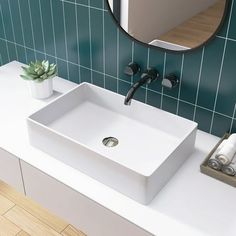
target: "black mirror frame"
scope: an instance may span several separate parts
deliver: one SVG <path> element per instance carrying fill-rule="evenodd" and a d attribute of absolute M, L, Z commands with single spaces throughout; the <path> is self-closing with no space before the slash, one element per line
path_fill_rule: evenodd
<path fill-rule="evenodd" d="M 114 15 L 111 9 L 109 2 L 109 0 L 106 0 L 107 8 L 114 21 L 119 29 L 132 40 L 142 45 L 150 48 L 162 50 L 162 51 L 166 52 L 179 54 L 184 53 L 190 53 L 196 50 L 201 48 L 211 42 L 219 32 L 222 28 L 224 24 L 230 9 L 231 4 L 232 0 L 226 0 L 224 14 L 220 23 L 217 29 L 216 30 L 209 39 L 204 42 L 198 46 L 197 47 L 185 50 L 179 50 L 181 51 L 167 49 L 152 45 L 145 43 L 137 39 L 132 36 L 121 27 L 119 22 L 118 22 L 116 17 L 118 17 L 119 20 L 120 18 L 120 5 L 121 4 L 116 4 L 114 6 L 115 13 L 117 16 Z M 119 1 L 119 3 L 120 3 L 120 0 Z"/>

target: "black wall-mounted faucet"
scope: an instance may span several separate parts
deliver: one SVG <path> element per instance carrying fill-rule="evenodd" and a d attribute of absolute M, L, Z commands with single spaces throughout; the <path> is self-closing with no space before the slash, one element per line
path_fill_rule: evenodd
<path fill-rule="evenodd" d="M 133 97 L 138 88 L 139 88 L 145 84 L 149 84 L 153 82 L 154 81 L 160 77 L 159 73 L 156 69 L 152 68 L 150 68 L 141 75 L 141 79 L 132 86 L 128 92 L 125 98 L 124 104 L 126 105 L 130 105 Z"/>

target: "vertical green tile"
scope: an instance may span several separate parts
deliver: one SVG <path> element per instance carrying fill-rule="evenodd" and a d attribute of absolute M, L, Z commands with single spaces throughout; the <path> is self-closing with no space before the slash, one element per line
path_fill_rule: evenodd
<path fill-rule="evenodd" d="M 1 4 L 0 6 L 0 37 L 1 39 L 5 39 L 6 38 L 4 30 L 3 18 Z"/>
<path fill-rule="evenodd" d="M 105 33 L 104 31 L 105 37 L 105 71 L 106 69 L 105 73 L 116 77 L 117 75 L 117 30 L 114 22 L 109 13 L 106 12 L 105 15 Z"/>
<path fill-rule="evenodd" d="M 66 3 L 64 4 L 65 10 L 65 17 L 66 33 L 66 37 L 68 53 L 68 59 L 69 61 L 74 63 L 78 63 L 78 49 L 77 45 L 76 24 L 76 6 L 72 4 Z"/>
<path fill-rule="evenodd" d="M 96 10 L 97 9 L 92 9 L 90 10 L 91 16 L 91 34 L 92 54 L 92 65 L 93 69 L 98 71 L 103 72 L 103 18 L 102 11 Z"/>
<path fill-rule="evenodd" d="M 217 136 L 222 137 L 225 133 L 230 131 L 230 130 L 232 119 L 226 117 L 218 114 L 215 114 L 214 120 L 213 124 L 212 133 L 213 134 Z"/>
<path fill-rule="evenodd" d="M 19 8 L 18 1 L 14 0 L 9 0 L 10 7 L 11 9 L 13 25 L 14 29 L 15 39 L 17 43 L 23 45 L 23 39 L 22 30 L 20 22 L 21 22 L 20 19 L 20 13 Z"/>
<path fill-rule="evenodd" d="M 10 58 L 8 56 L 7 47 L 7 43 L 3 40 L 0 39 L 0 52 L 2 63 L 3 64 L 4 64 L 8 63 Z"/>
<path fill-rule="evenodd" d="M 128 91 L 129 91 L 130 87 L 130 84 L 126 82 L 119 80 L 119 82 L 118 93 L 123 95 L 126 96 Z"/>
<path fill-rule="evenodd" d="M 119 57 L 119 78 L 128 82 L 131 83 L 131 77 L 124 74 L 124 70 L 127 65 L 132 61 L 132 41 L 120 30 L 118 30 L 119 44 L 119 51 L 118 49 Z"/>
<path fill-rule="evenodd" d="M 30 11 L 29 7 L 28 0 L 21 0 L 19 1 L 20 5 L 21 14 L 22 18 L 23 30 L 25 41 L 26 46 L 33 49 L 34 47 L 33 41 L 33 37 L 31 25 L 30 20 Z"/>
<path fill-rule="evenodd" d="M 162 106 L 163 110 L 176 114 L 177 104 L 177 100 L 166 96 L 164 96 L 163 99 L 163 104 Z"/>
<path fill-rule="evenodd" d="M 117 92 L 117 79 L 113 77 L 106 75 L 105 78 L 105 88 L 111 91 L 116 92 Z"/>
<path fill-rule="evenodd" d="M 76 3 L 86 5 L 88 5 L 88 0 L 76 0 Z"/>
<path fill-rule="evenodd" d="M 57 61 L 58 65 L 57 63 L 58 67 L 58 73 L 59 77 L 61 77 L 65 79 L 69 80 L 67 70 L 67 64 L 66 62 L 59 59 Z"/>
<path fill-rule="evenodd" d="M 236 42 L 230 41 L 228 41 L 225 55 L 224 64 L 219 91 L 217 99 L 217 102 L 216 111 L 225 114 L 229 116 L 231 116 L 234 110 L 234 108 L 236 100 L 236 94 L 235 90 L 236 86 L 236 78 L 235 80 L 236 70 L 235 60 L 236 50 Z"/>
<path fill-rule="evenodd" d="M 136 92 L 134 96 L 134 99 L 144 103 L 145 102 L 146 90 L 147 89 L 145 89 L 141 87 L 142 88 L 139 88 Z"/>
<path fill-rule="evenodd" d="M 54 42 L 53 27 L 52 22 L 51 7 L 50 0 L 40 0 L 41 2 L 42 16 L 43 26 L 42 24 L 44 34 L 45 46 L 46 53 L 50 55 L 54 55 L 55 57 L 55 47 Z"/>
<path fill-rule="evenodd" d="M 161 100 L 161 95 L 155 92 L 149 91 L 148 90 L 147 100 L 147 104 L 148 104 L 155 107 L 160 108 Z"/>
<path fill-rule="evenodd" d="M 173 54 L 167 53 L 166 56 L 165 74 L 164 76 L 170 74 L 174 74 L 179 78 L 180 78 L 182 65 L 182 54 Z M 169 96 L 176 97 L 177 99 L 179 91 L 178 87 L 177 86 L 176 88 L 170 89 L 172 90 L 164 88 L 164 94 L 171 95 Z"/>
<path fill-rule="evenodd" d="M 195 104 L 196 97 L 197 93 L 198 84 L 200 72 L 201 63 L 202 55 L 203 50 L 199 50 L 192 53 L 186 54 L 184 58 L 184 64 L 182 81 L 181 86 L 181 93 L 180 97 L 181 99 L 191 103 Z"/>
<path fill-rule="evenodd" d="M 11 61 L 12 61 L 17 59 L 16 49 L 17 49 L 13 43 L 9 42 L 7 42 L 8 47 L 9 51 L 10 62 Z"/>
<path fill-rule="evenodd" d="M 29 5 L 32 17 L 33 32 L 35 41 L 35 48 L 39 51 L 44 52 L 44 47 L 43 36 L 41 20 L 40 11 L 39 0 L 29 0 Z M 30 23 L 29 26 L 27 27 L 30 27 Z M 55 2 L 57 2 L 56 0 Z"/>
<path fill-rule="evenodd" d="M 92 71 L 93 75 L 93 83 L 98 86 L 100 87 L 104 87 L 104 77 L 101 73 L 93 72 Z"/>
<path fill-rule="evenodd" d="M 160 78 L 156 81 L 147 86 L 149 87 L 149 88 L 155 91 L 161 92 L 162 90 L 161 81 L 162 83 L 163 73 L 164 55 L 165 54 L 164 52 L 157 49 L 150 48 L 149 63 L 149 67 L 150 67 L 154 68 L 158 70 L 160 74 Z"/>
<path fill-rule="evenodd" d="M 75 83 L 79 83 L 80 79 L 79 81 L 79 69 L 77 65 L 71 63 L 70 62 L 68 66 L 69 68 L 69 80 Z"/>
<path fill-rule="evenodd" d="M 210 109 L 214 108 L 215 97 L 219 78 L 223 52 L 225 40 L 219 38 L 215 38 L 214 43 L 209 44 L 205 49 L 203 64 L 202 69 L 201 79 L 199 89 L 197 105 Z"/>
<path fill-rule="evenodd" d="M 6 38 L 10 41 L 14 41 L 13 33 L 12 20 L 11 22 L 10 11 L 10 5 L 9 5 L 7 0 L 5 0 L 4 5 L 2 2 L 1 5 L 3 20 L 3 22 L 5 26 L 5 28 Z"/>
<path fill-rule="evenodd" d="M 86 67 L 89 67 L 90 69 L 90 50 L 89 31 L 89 22 L 88 18 L 89 16 L 88 12 L 88 8 L 83 6 L 78 5 L 77 7 L 78 17 L 78 23 L 79 38 L 80 50 L 80 64 Z"/>
<path fill-rule="evenodd" d="M 103 6 L 103 1 L 106 1 L 104 0 L 89 0 L 90 4 L 90 6 L 98 8 L 101 8 L 102 10 Z"/>
<path fill-rule="evenodd" d="M 55 29 L 56 46 L 57 56 L 58 58 L 66 60 L 66 50 L 65 35 L 64 28 L 63 13 L 63 9 L 62 2 L 60 1 L 55 1 L 53 0 L 52 3 L 53 13 L 54 31 Z"/>
<path fill-rule="evenodd" d="M 183 102 L 180 101 L 179 104 L 178 115 L 187 119 L 192 120 L 193 120 L 194 110 L 194 106 L 190 104 Z"/>
<path fill-rule="evenodd" d="M 198 128 L 203 131 L 208 132 L 210 131 L 212 116 L 212 112 L 201 108 L 197 108 L 196 111 L 196 115 L 195 120 L 198 124 Z"/>
<path fill-rule="evenodd" d="M 91 71 L 88 69 L 84 68 L 80 68 L 81 74 L 81 82 L 91 82 Z"/>
<path fill-rule="evenodd" d="M 17 46 L 18 56 L 18 60 L 23 63 L 27 63 L 25 52 L 25 48 L 23 46 L 17 45 L 16 48 Z"/>

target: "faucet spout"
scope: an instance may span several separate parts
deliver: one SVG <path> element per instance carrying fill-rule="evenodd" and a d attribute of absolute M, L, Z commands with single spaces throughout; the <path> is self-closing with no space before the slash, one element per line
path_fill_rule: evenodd
<path fill-rule="evenodd" d="M 159 77 L 159 72 L 154 69 L 149 69 L 141 75 L 141 79 L 132 86 L 128 92 L 125 98 L 124 103 L 126 105 L 131 105 L 131 101 L 133 98 L 136 92 L 139 88 L 145 84 L 149 84 L 155 80 Z"/>

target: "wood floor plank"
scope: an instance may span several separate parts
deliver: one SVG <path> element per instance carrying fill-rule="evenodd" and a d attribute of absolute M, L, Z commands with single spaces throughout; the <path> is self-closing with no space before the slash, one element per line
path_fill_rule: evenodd
<path fill-rule="evenodd" d="M 209 39 L 219 26 L 223 16 L 225 8 L 225 0 L 220 0 L 204 11 L 200 13 L 171 30 L 163 35 L 160 36 L 159 39 L 164 41 L 181 45 L 192 48 L 194 48 L 200 45 Z"/>
<path fill-rule="evenodd" d="M 15 205 L 15 204 L 6 198 L 0 195 L 0 215 L 2 215 L 11 208 Z"/>
<path fill-rule="evenodd" d="M 31 214 L 35 216 L 37 216 L 38 219 L 46 224 L 50 225 L 55 231 L 59 233 L 61 232 L 67 227 L 68 223 L 51 213 L 45 209 L 44 209 L 39 205 L 34 202 L 30 199 L 25 197 L 23 194 L 16 192 L 13 188 L 1 181 L 0 182 L 0 195 L 1 195 L 13 202 L 20 207 L 24 209 Z"/>
<path fill-rule="evenodd" d="M 31 235 L 38 236 L 60 236 L 60 234 L 58 233 L 46 224 L 45 224 L 42 222 L 37 218 L 18 206 L 15 206 L 4 215 L 6 218 L 15 224 L 20 228 L 26 232 Z"/>
<path fill-rule="evenodd" d="M 66 236 L 87 236 L 84 234 L 80 231 L 79 231 L 72 226 L 70 224 L 61 234 L 61 235 Z"/>
<path fill-rule="evenodd" d="M 22 230 L 15 236 L 31 236 L 29 234 Z"/>
<path fill-rule="evenodd" d="M 0 216 L 0 236 L 13 236 L 17 235 L 17 233 L 21 231 L 21 229 L 4 217 L 2 216 Z"/>

